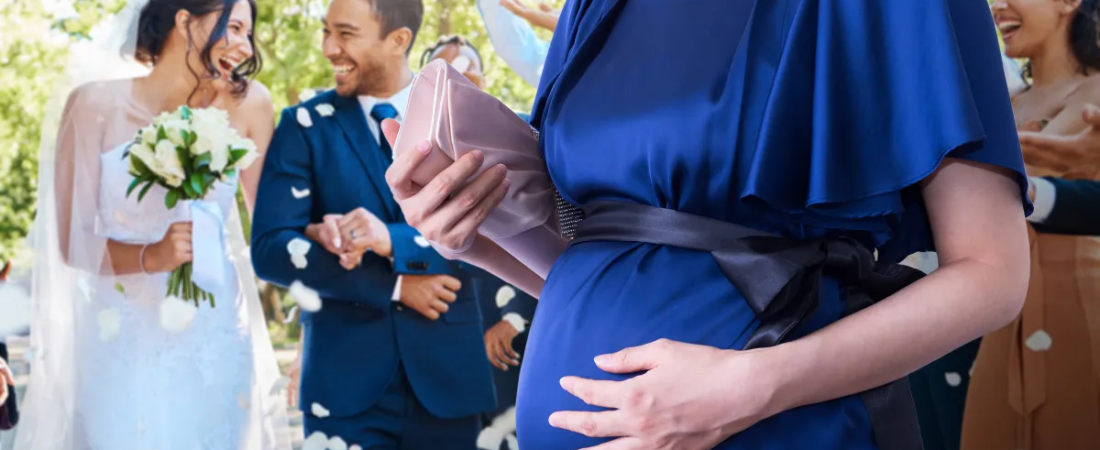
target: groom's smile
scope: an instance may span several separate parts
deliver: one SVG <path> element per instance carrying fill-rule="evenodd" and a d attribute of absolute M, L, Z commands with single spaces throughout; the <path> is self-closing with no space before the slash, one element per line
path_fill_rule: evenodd
<path fill-rule="evenodd" d="M 397 24 L 404 22 L 382 23 L 373 1 L 361 0 L 331 0 L 324 21 L 323 54 L 332 64 L 337 93 L 343 97 L 360 96 L 374 96 L 387 97 L 408 84 L 407 54 L 415 36 L 409 27 Z M 405 13 L 407 8 L 397 8 L 386 17 L 391 21 Z"/>

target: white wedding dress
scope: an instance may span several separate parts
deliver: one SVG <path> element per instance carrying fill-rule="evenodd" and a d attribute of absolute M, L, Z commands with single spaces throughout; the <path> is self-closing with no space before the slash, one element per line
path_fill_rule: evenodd
<path fill-rule="evenodd" d="M 91 283 L 90 300 L 96 320 L 80 320 L 82 341 L 89 345 L 77 345 L 80 373 L 78 388 L 78 420 L 83 426 L 91 450 L 237 450 L 242 448 L 252 399 L 253 363 L 251 335 L 246 305 L 235 273 L 223 291 L 213 293 L 218 301 L 213 309 L 204 301 L 190 326 L 179 333 L 166 330 L 160 320 L 160 307 L 165 298 L 168 273 L 97 278 Z M 171 223 L 186 220 L 186 208 L 165 209 L 163 188 L 155 187 L 141 202 L 124 196 L 130 180 L 127 161 L 122 158 L 124 146 L 101 155 L 99 202 L 99 235 L 120 242 L 145 243 L 159 241 Z M 235 207 L 236 178 L 227 183 L 219 183 L 210 194 L 227 218 Z M 218 239 L 222 236 L 201 236 L 197 239 Z"/>
<path fill-rule="evenodd" d="M 126 191 L 132 180 L 124 154 L 127 142 L 155 116 L 132 99 L 132 81 L 120 80 L 86 86 L 70 99 L 58 129 L 55 154 L 42 159 L 40 179 L 55 181 L 40 185 L 39 212 L 31 239 L 36 258 L 32 293 L 35 319 L 30 327 L 33 355 L 23 417 L 16 439 L 15 450 L 279 450 L 291 448 L 284 395 L 236 206 L 237 177 L 215 184 L 204 204 L 221 212 L 221 224 L 201 233 L 196 224 L 193 244 L 216 247 L 205 262 L 196 260 L 195 267 L 224 267 L 219 290 L 209 290 L 216 298 L 215 308 L 202 301 L 189 324 L 182 330 L 176 314 L 161 317 L 163 305 L 181 306 L 178 299 L 165 299 L 169 274 L 114 274 L 109 243 L 143 244 L 159 242 L 171 224 L 192 219 L 188 205 L 182 202 L 170 211 L 164 204 L 165 189 L 155 185 L 140 202 L 136 191 L 128 198 Z"/>

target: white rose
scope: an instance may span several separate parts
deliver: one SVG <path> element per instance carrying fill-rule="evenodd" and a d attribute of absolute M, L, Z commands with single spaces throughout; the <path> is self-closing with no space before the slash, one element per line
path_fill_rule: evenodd
<path fill-rule="evenodd" d="M 214 125 L 220 125 L 223 127 L 229 127 L 229 116 L 227 111 L 215 108 L 205 108 L 192 111 L 192 121 L 196 123 L 208 123 Z"/>
<path fill-rule="evenodd" d="M 234 167 L 242 170 L 250 167 L 257 158 L 258 154 L 255 143 L 250 139 L 243 138 L 238 140 L 236 144 L 233 147 L 237 149 L 243 149 L 247 151 L 247 153 L 237 161 Z"/>
<path fill-rule="evenodd" d="M 151 147 L 156 144 L 157 130 L 155 126 L 150 125 L 144 128 L 140 131 L 142 140 L 141 138 L 142 143 Z"/>
<path fill-rule="evenodd" d="M 210 170 L 219 173 L 224 172 L 228 163 L 230 154 L 229 153 L 229 145 L 226 143 L 221 143 L 215 146 L 211 152 L 212 158 L 210 164 Z"/>
<path fill-rule="evenodd" d="M 168 121 L 163 125 L 168 138 L 174 145 L 183 147 L 185 143 L 182 136 L 181 131 L 188 130 L 192 127 L 189 122 L 184 120 L 178 120 L 174 119 Z"/>
<path fill-rule="evenodd" d="M 151 167 L 155 173 L 159 175 L 165 179 L 166 184 L 172 187 L 180 187 L 186 174 L 179 159 L 175 146 L 169 141 L 162 140 L 158 142 L 155 151 L 155 155 L 156 167 Z"/>

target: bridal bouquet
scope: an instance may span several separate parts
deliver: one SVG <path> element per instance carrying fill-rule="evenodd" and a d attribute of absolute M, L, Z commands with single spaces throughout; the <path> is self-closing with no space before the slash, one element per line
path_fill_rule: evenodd
<path fill-rule="evenodd" d="M 217 181 L 227 181 L 236 173 L 248 167 L 257 157 L 255 143 L 241 136 L 230 126 L 228 112 L 216 108 L 194 109 L 183 106 L 173 112 L 166 112 L 156 117 L 151 125 L 140 130 L 124 156 L 129 159 L 130 173 L 134 178 L 127 190 L 127 198 L 138 190 L 138 200 L 142 201 L 152 187 L 158 184 L 167 191 L 164 197 L 165 207 L 173 209 L 182 201 L 192 205 L 193 214 L 212 215 L 215 226 L 219 221 L 224 227 L 224 220 L 217 209 L 203 209 L 201 203 Z M 187 262 L 173 271 L 169 279 L 167 295 L 194 302 L 197 307 L 199 299 L 215 303 L 214 294 L 193 283 L 194 266 Z M 215 234 L 203 237 L 207 240 L 221 238 L 221 228 L 212 230 Z M 192 236 L 199 236 L 198 218 L 193 218 L 196 222 Z M 196 248 L 195 253 L 197 262 L 200 250 Z M 200 243 L 198 239 L 194 239 L 195 245 Z"/>

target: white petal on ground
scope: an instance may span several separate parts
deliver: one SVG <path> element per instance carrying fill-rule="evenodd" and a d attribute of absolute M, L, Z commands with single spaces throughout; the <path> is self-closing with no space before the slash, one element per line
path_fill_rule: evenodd
<path fill-rule="evenodd" d="M 427 248 L 430 246 L 430 242 L 425 238 L 422 236 L 418 235 L 414 237 L 414 241 L 419 247 L 423 248 Z"/>
<path fill-rule="evenodd" d="M 496 303 L 499 308 L 505 307 L 510 301 L 516 297 L 516 292 L 513 287 L 509 285 L 505 285 L 498 290 L 496 294 Z"/>
<path fill-rule="evenodd" d="M 333 436 L 335 437 L 330 438 L 328 442 L 328 450 L 348 450 L 348 445 L 342 438 Z"/>
<path fill-rule="evenodd" d="M 302 442 L 301 450 L 327 450 L 328 444 L 328 437 L 322 432 L 318 431 L 313 433 Z"/>
<path fill-rule="evenodd" d="M 283 323 L 288 325 L 293 322 L 297 313 L 298 313 L 299 308 L 296 304 L 287 313 Z"/>
<path fill-rule="evenodd" d="M 312 289 L 307 287 L 299 281 L 294 281 L 287 292 L 294 298 L 301 310 L 309 312 L 316 312 L 321 309 L 322 303 L 318 293 Z"/>
<path fill-rule="evenodd" d="M 1043 330 L 1038 330 L 1026 339 L 1025 344 L 1027 347 L 1033 351 L 1044 351 L 1049 350 L 1052 344 L 1052 339 L 1050 335 Z"/>
<path fill-rule="evenodd" d="M 296 199 L 302 199 L 308 197 L 311 193 L 310 189 L 306 189 L 300 190 L 292 186 L 291 188 L 292 196 Z"/>
<path fill-rule="evenodd" d="M 314 402 L 311 406 L 311 413 L 315 416 L 319 418 L 324 418 L 329 416 L 330 414 L 329 410 L 328 410 L 318 403 Z"/>
<path fill-rule="evenodd" d="M 118 334 L 121 325 L 120 320 L 120 313 L 114 309 L 105 309 L 98 313 L 97 318 L 100 334 L 100 338 L 105 341 L 110 341 Z"/>
<path fill-rule="evenodd" d="M 250 401 L 244 393 L 238 393 L 237 398 L 237 402 L 240 409 L 244 410 L 248 410 L 250 407 Z"/>
<path fill-rule="evenodd" d="M 167 331 L 175 333 L 183 331 L 190 327 L 193 322 L 198 310 L 193 303 L 186 302 L 176 297 L 169 297 L 162 301 L 159 310 L 159 318 L 161 327 Z"/>
<path fill-rule="evenodd" d="M 302 107 L 298 107 L 296 113 L 296 118 L 299 124 L 303 127 L 308 128 L 314 126 L 310 115 L 308 109 Z"/>
<path fill-rule="evenodd" d="M 285 390 L 289 386 L 291 379 L 285 376 L 277 379 L 273 384 L 270 390 L 270 395 L 274 396 Z"/>
<path fill-rule="evenodd" d="M 332 116 L 335 110 L 331 104 L 325 103 L 321 103 L 314 108 L 321 117 L 328 117 Z"/>
<path fill-rule="evenodd" d="M 955 372 L 945 372 L 945 378 L 948 384 L 953 387 L 956 387 L 960 385 L 962 380 L 961 375 Z"/>

